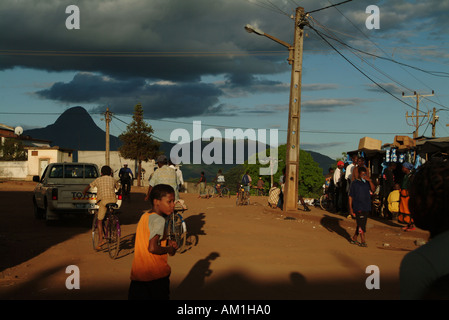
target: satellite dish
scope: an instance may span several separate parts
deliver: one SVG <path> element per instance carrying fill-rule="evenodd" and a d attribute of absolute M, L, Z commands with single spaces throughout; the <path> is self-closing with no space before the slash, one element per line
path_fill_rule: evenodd
<path fill-rule="evenodd" d="M 17 127 L 16 127 L 14 131 L 16 135 L 20 135 L 19 136 L 23 133 L 23 128 L 19 126 Z"/>

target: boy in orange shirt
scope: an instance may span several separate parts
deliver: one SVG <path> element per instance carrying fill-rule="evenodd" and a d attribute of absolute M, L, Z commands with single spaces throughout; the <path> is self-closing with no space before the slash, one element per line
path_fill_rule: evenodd
<path fill-rule="evenodd" d="M 137 299 L 144 299 L 165 300 L 169 300 L 169 278 L 171 269 L 167 262 L 168 257 L 167 254 L 173 256 L 177 248 L 176 242 L 170 240 L 167 246 L 162 246 L 160 241 L 165 239 L 165 225 L 166 217 L 174 211 L 175 191 L 170 185 L 159 184 L 152 188 L 149 199 L 152 204 L 152 209 L 144 213 L 141 217 L 137 226 L 135 244 L 134 257 L 130 276 L 131 282 L 128 295 L 128 299 L 132 300 Z"/>

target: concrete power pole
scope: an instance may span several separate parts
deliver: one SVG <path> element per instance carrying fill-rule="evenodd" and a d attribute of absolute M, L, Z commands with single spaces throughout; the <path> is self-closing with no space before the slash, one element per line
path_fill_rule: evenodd
<path fill-rule="evenodd" d="M 416 115 L 413 114 L 409 116 L 407 111 L 406 115 L 406 119 L 411 118 L 416 118 L 415 122 L 412 121 L 413 125 L 414 127 L 415 125 L 415 130 L 413 134 L 413 138 L 415 139 L 419 136 L 418 132 L 420 124 L 419 122 L 419 118 L 423 117 L 424 119 L 425 117 L 429 118 L 430 112 L 426 114 L 420 115 L 419 104 L 421 99 L 420 98 L 428 96 L 432 96 L 434 95 L 434 91 L 432 89 L 432 94 L 425 95 L 419 94 L 418 94 L 415 90 L 414 95 L 409 96 L 405 96 L 403 92 L 402 95 L 404 97 L 416 97 Z"/>
<path fill-rule="evenodd" d="M 297 7 L 295 12 L 294 37 L 294 42 L 293 46 L 266 33 L 250 25 L 246 25 L 245 28 L 248 32 L 264 36 L 288 48 L 289 52 L 289 56 L 288 61 L 292 66 L 290 90 L 289 111 L 287 140 L 286 167 L 284 186 L 284 200 L 283 211 L 297 210 L 298 194 L 299 155 L 300 145 L 300 123 L 301 101 L 301 87 L 302 65 L 303 42 L 304 26 L 308 25 L 303 7 Z"/>
<path fill-rule="evenodd" d="M 298 193 L 299 159 L 300 143 L 300 123 L 301 101 L 301 87 L 302 65 L 303 39 L 305 20 L 304 8 L 298 7 L 296 10 L 294 40 L 294 44 L 290 51 L 290 59 L 292 63 L 292 71 L 290 89 L 289 114 L 287 140 L 286 169 L 284 191 L 284 211 L 293 210 L 297 211 Z"/>
<path fill-rule="evenodd" d="M 110 132 L 109 125 L 110 121 L 111 123 L 111 117 L 112 113 L 108 110 L 110 109 L 108 107 L 105 113 L 104 112 L 105 117 L 106 129 L 106 135 L 105 158 L 105 162 L 108 167 L 110 164 L 110 153 L 109 155 L 110 147 L 110 135 L 109 130 Z"/>

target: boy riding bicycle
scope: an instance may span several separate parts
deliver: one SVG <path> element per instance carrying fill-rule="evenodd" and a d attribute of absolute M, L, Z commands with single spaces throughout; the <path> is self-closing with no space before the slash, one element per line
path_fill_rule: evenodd
<path fill-rule="evenodd" d="M 220 169 L 217 174 L 218 175 L 214 178 L 213 182 L 216 182 L 216 184 L 214 184 L 214 189 L 215 187 L 216 192 L 220 197 L 221 195 L 222 188 L 225 184 L 225 178 L 223 174 L 222 175 L 222 170 Z"/>
<path fill-rule="evenodd" d="M 97 178 L 91 183 L 83 189 L 83 194 L 86 194 L 90 188 L 97 188 L 97 205 L 99 206 L 98 213 L 98 218 L 97 223 L 99 234 L 99 241 L 98 245 L 96 249 L 100 250 L 102 245 L 106 243 L 103 238 L 103 231 L 102 224 L 107 210 L 106 205 L 110 203 L 116 203 L 117 199 L 115 191 L 117 188 L 117 182 L 112 176 L 112 169 L 108 166 L 103 166 L 101 169 L 101 177 Z"/>

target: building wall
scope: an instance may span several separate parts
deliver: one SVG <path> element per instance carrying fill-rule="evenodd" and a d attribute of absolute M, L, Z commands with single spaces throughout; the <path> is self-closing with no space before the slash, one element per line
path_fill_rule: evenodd
<path fill-rule="evenodd" d="M 24 180 L 27 178 L 28 166 L 27 161 L 0 161 L 0 179 L 5 179 Z"/>
<path fill-rule="evenodd" d="M 136 161 L 122 158 L 118 151 L 111 151 L 109 159 L 109 165 L 112 169 L 114 173 L 114 177 L 118 177 L 119 170 L 123 167 L 123 164 L 127 163 L 129 168 L 131 169 L 136 178 L 137 165 Z M 95 163 L 100 168 L 106 164 L 105 151 L 78 151 L 78 162 L 84 162 Z M 151 160 L 147 162 L 142 162 L 142 167 L 145 171 L 144 176 L 143 174 L 141 185 L 144 186 L 148 186 L 148 178 L 154 171 L 155 164 L 154 160 Z M 134 185 L 138 184 L 137 183 L 137 179 L 134 180 Z"/>
<path fill-rule="evenodd" d="M 72 152 L 64 152 L 60 150 L 51 148 L 48 149 L 44 148 L 34 148 L 30 147 L 28 150 L 28 176 L 32 177 L 33 176 L 37 175 L 41 176 L 43 173 L 43 171 L 48 164 L 58 162 L 72 162 Z"/>

